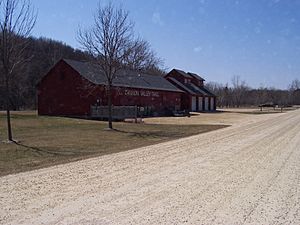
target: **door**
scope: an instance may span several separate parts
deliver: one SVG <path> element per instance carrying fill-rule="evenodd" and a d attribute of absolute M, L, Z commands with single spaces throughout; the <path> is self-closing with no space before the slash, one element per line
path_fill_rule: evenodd
<path fill-rule="evenodd" d="M 211 99 L 210 110 L 212 111 L 216 110 L 214 108 L 214 98 L 212 96 Z"/>
<path fill-rule="evenodd" d="M 199 97 L 198 100 L 198 111 L 203 111 L 203 97 Z"/>
<path fill-rule="evenodd" d="M 205 111 L 208 111 L 209 109 L 209 98 L 207 97 L 205 97 Z"/>
<path fill-rule="evenodd" d="M 196 111 L 196 97 L 194 96 L 192 96 L 192 107 L 191 111 Z"/>

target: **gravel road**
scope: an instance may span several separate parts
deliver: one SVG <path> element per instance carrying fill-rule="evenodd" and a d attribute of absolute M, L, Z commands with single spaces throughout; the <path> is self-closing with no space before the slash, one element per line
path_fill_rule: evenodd
<path fill-rule="evenodd" d="M 300 224 L 300 109 L 283 114 L 259 115 L 228 128 L 173 141 L 119 153 L 29 172 L 0 177 L 0 224 L 198 224 Z"/>

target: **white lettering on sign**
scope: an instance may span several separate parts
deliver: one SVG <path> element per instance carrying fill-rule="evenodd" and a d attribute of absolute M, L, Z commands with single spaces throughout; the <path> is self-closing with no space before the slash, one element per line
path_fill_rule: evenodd
<path fill-rule="evenodd" d="M 141 96 L 151 96 L 151 92 L 149 91 L 147 91 L 141 90 L 140 93 Z"/>
<path fill-rule="evenodd" d="M 138 90 L 129 90 L 125 89 L 125 95 L 128 96 L 139 96 L 140 94 Z"/>
<path fill-rule="evenodd" d="M 159 93 L 157 92 L 153 92 L 152 90 L 151 95 L 153 97 L 159 97 Z"/>
<path fill-rule="evenodd" d="M 155 91 L 149 91 L 141 90 L 137 90 L 125 89 L 124 94 L 126 96 L 134 96 L 151 97 L 159 97 L 159 92 Z M 122 95 L 120 90 L 118 93 L 120 95 Z"/>

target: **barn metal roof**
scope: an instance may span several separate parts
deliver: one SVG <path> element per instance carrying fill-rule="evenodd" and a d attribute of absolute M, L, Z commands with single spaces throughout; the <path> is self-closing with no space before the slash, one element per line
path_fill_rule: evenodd
<path fill-rule="evenodd" d="M 192 90 L 180 82 L 174 78 L 172 77 L 170 77 L 166 78 L 170 80 L 177 85 L 182 89 L 189 93 L 190 94 L 196 95 L 197 93 Z"/>
<path fill-rule="evenodd" d="M 194 92 L 199 95 L 208 96 L 216 96 L 213 94 L 208 90 L 204 87 L 200 87 L 195 85 L 196 84 L 190 83 L 186 83 L 188 84 L 184 84 L 185 86 L 193 92 Z"/>
<path fill-rule="evenodd" d="M 175 71 L 179 73 L 183 76 L 187 78 L 191 78 L 189 79 L 194 78 L 192 76 L 185 72 L 181 70 L 177 69 L 172 69 Z"/>
<path fill-rule="evenodd" d="M 150 89 L 159 90 L 182 92 L 182 91 L 173 85 L 163 77 L 161 76 L 142 73 L 138 71 L 128 70 L 122 70 L 117 71 L 115 79 L 113 81 L 113 86 L 127 87 L 138 88 Z M 106 85 L 107 81 L 103 71 L 100 66 L 87 62 L 83 62 L 72 60 L 66 59 L 62 59 L 82 76 L 90 81 L 95 84 L 99 84 Z"/>
<path fill-rule="evenodd" d="M 205 95 L 205 96 L 210 95 L 209 93 L 202 89 L 204 88 L 200 87 L 199 87 L 193 84 L 194 83 L 192 83 L 186 84 L 190 87 L 188 88 L 195 90 L 198 94 Z"/>
<path fill-rule="evenodd" d="M 213 96 L 217 96 L 211 92 L 205 87 L 201 87 L 201 89 L 207 93 L 208 95 Z"/>
<path fill-rule="evenodd" d="M 203 81 L 205 81 L 205 79 L 204 79 L 200 76 L 199 75 L 194 73 L 188 72 L 187 74 L 191 75 L 193 77 L 198 80 Z"/>
<path fill-rule="evenodd" d="M 204 87 L 200 87 L 195 85 L 196 84 L 190 83 L 182 83 L 177 80 L 176 79 L 172 77 L 168 77 L 167 79 L 168 79 L 174 83 L 180 88 L 186 92 L 193 95 L 213 96 L 215 96 L 214 94 L 209 91 L 209 90 Z"/>

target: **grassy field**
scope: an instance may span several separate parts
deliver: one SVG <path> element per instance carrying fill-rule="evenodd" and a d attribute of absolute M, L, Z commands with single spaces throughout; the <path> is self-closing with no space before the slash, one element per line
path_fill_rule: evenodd
<path fill-rule="evenodd" d="M 218 108 L 218 111 L 221 112 L 230 112 L 237 113 L 254 114 L 266 114 L 279 113 L 283 113 L 298 109 L 298 107 L 297 106 L 294 106 L 290 107 L 283 107 L 282 109 L 279 107 L 274 107 L 276 108 L 270 107 L 263 107 L 262 109 L 259 107 L 249 107 L 231 108 Z"/>
<path fill-rule="evenodd" d="M 262 112 L 258 107 L 250 107 L 246 108 L 219 108 L 214 112 L 195 112 L 191 113 L 192 117 L 159 117 L 145 118 L 144 121 L 151 124 L 171 124 L 180 125 L 178 124 L 187 125 L 204 125 L 208 124 L 221 125 L 233 125 L 244 121 L 251 118 L 255 118 L 257 116 L 268 116 L 268 114 L 283 114 L 288 111 L 297 109 L 297 107 L 288 108 L 284 108 L 282 113 L 277 107 L 276 109 L 264 108 Z"/>
<path fill-rule="evenodd" d="M 117 122 L 114 125 L 115 130 L 111 131 L 105 130 L 107 126 L 105 122 L 56 117 L 38 117 L 35 112 L 20 112 L 12 114 L 13 137 L 18 141 L 18 144 L 12 143 L 8 144 L 0 141 L 0 176 L 49 166 L 101 155 L 114 153 L 140 147 L 189 136 L 226 127 L 225 125 L 179 125 L 157 124 L 137 124 Z M 7 140 L 6 139 L 6 119 L 4 113 L 0 113 L 0 140 Z"/>

